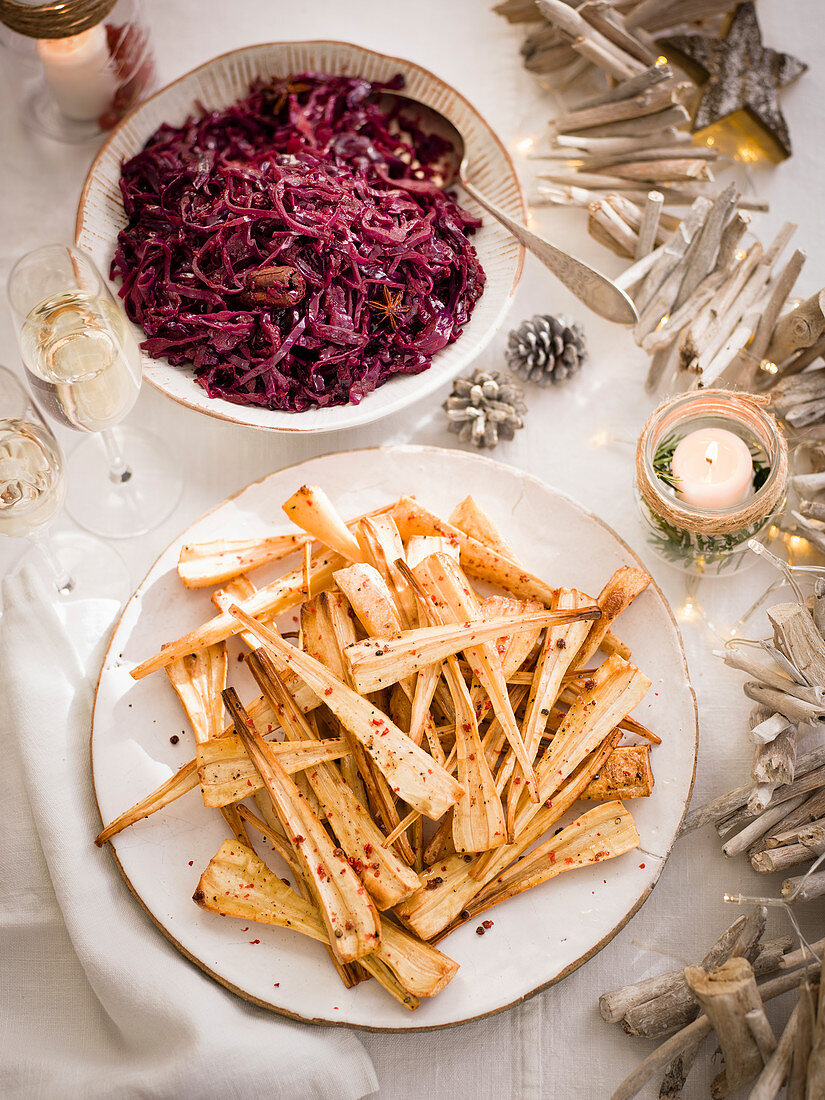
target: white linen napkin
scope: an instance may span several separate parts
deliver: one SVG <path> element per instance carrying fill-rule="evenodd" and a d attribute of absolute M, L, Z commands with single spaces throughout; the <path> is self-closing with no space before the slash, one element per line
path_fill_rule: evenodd
<path fill-rule="evenodd" d="M 89 734 L 93 687 L 117 607 L 110 601 L 78 601 L 53 607 L 37 576 L 27 568 L 3 582 L 4 611 L 0 623 L 0 729 L 2 736 L 0 831 L 0 1096 L 67 1098 L 196 1097 L 200 1100 L 259 1097 L 319 1100 L 355 1100 L 378 1089 L 371 1062 L 357 1038 L 346 1030 L 298 1025 L 248 1004 L 207 978 L 175 951 L 143 913 L 121 879 L 109 852 L 92 845 L 99 826 L 90 777 Z"/>

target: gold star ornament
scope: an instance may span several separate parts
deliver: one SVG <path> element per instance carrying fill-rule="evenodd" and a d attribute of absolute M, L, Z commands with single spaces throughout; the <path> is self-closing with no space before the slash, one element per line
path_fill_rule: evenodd
<path fill-rule="evenodd" d="M 666 51 L 672 51 L 688 71 L 697 70 L 706 77 L 693 120 L 693 131 L 705 131 L 725 118 L 750 137 L 755 125 L 757 141 L 773 159 L 780 160 L 791 155 L 791 143 L 787 124 L 778 102 L 778 90 L 796 80 L 809 67 L 797 58 L 764 46 L 753 0 L 748 0 L 737 7 L 725 37 L 702 35 L 675 35 L 660 42 Z"/>

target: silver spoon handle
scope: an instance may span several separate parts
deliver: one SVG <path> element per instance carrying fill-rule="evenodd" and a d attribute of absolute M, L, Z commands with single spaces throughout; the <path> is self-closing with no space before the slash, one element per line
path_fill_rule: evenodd
<path fill-rule="evenodd" d="M 580 300 L 597 314 L 611 321 L 624 324 L 634 324 L 638 319 L 636 310 L 630 298 L 609 279 L 587 265 L 557 248 L 546 240 L 511 218 L 462 177 L 461 181 L 467 193 L 504 226 L 526 248 L 530 251 Z"/>

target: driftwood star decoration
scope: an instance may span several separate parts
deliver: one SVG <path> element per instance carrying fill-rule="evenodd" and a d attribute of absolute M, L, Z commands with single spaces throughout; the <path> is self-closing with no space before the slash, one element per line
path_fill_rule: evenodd
<path fill-rule="evenodd" d="M 778 102 L 778 90 L 796 80 L 809 66 L 793 56 L 764 47 L 753 0 L 748 0 L 739 6 L 734 14 L 726 37 L 720 38 L 703 35 L 677 35 L 664 40 L 663 46 L 672 48 L 691 65 L 708 75 L 693 121 L 693 130 L 700 130 L 740 110 L 745 110 L 774 141 L 784 157 L 791 156 L 791 143 L 787 124 Z"/>

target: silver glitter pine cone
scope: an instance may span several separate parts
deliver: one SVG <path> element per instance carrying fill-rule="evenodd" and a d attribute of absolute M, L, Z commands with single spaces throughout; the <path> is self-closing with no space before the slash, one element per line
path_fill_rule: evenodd
<path fill-rule="evenodd" d="M 470 377 L 455 379 L 452 392 L 443 405 L 449 422 L 448 430 L 458 435 L 460 442 L 471 443 L 480 448 L 493 449 L 501 439 L 510 440 L 514 437 L 515 431 L 523 427 L 523 415 L 527 410 L 521 388 L 498 373 L 476 370 Z"/>
<path fill-rule="evenodd" d="M 510 369 L 522 379 L 544 386 L 560 383 L 578 372 L 587 355 L 582 326 L 562 316 L 536 315 L 510 331 L 506 356 Z"/>

